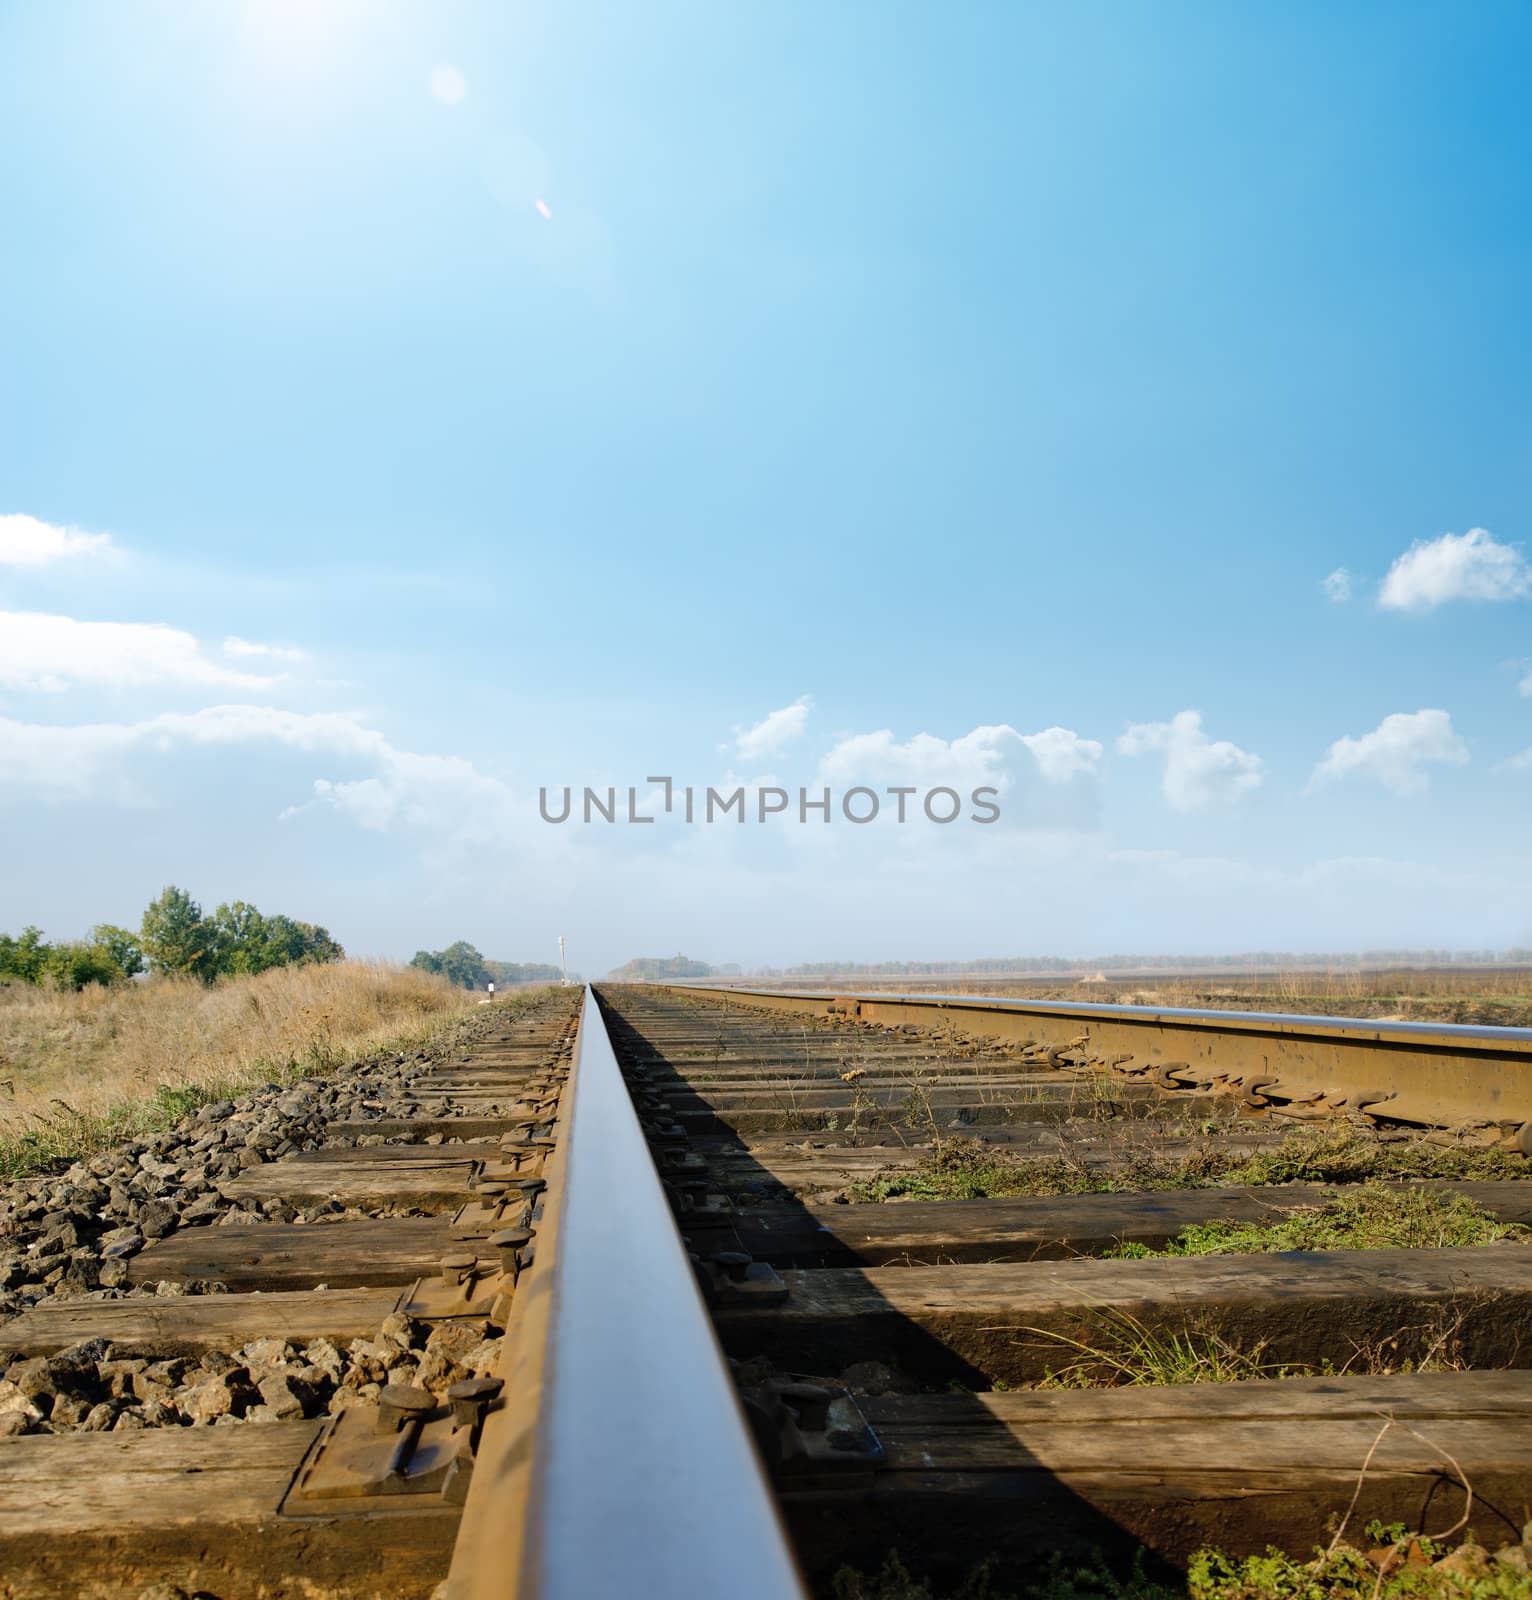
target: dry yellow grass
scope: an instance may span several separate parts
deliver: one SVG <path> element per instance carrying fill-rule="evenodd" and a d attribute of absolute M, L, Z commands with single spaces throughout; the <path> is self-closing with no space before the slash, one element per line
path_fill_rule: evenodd
<path fill-rule="evenodd" d="M 328 1070 L 379 1051 L 414 1048 L 453 1020 L 476 1012 L 481 997 L 414 969 L 351 961 L 270 971 L 206 986 L 195 980 L 162 979 L 118 988 L 64 992 L 19 985 L 0 987 L 0 1174 L 11 1175 L 90 1152 L 112 1141 L 158 1126 L 200 1104 L 269 1080 L 284 1080 Z"/>

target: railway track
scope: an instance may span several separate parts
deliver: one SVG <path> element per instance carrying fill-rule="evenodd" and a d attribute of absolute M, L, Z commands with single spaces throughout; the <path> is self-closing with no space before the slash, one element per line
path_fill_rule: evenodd
<path fill-rule="evenodd" d="M 1168 1573 L 1209 1542 L 1239 1556 L 1273 1544 L 1305 1555 L 1346 1512 L 1352 1538 L 1370 1521 L 1443 1529 L 1461 1517 L 1485 1545 L 1519 1548 L 1532 1489 L 1532 1210 L 1532 1033 L 951 999 L 607 986 L 487 1010 L 454 1049 L 224 1106 L 146 1146 L 17 1187 L 0 1213 L 12 1244 L 0 1347 L 0 1595 L 396 1596 L 797 1595 L 898 1552 L 912 1569 L 954 1583 L 982 1557 L 1020 1586 L 1053 1556 L 1125 1562 L 1142 1549 Z M 1362 1158 L 1385 1182 L 1367 1191 L 1433 1220 L 1455 1205 L 1509 1240 L 1268 1253 L 1156 1254 L 1190 1229 L 1327 1216 Z M 1189 1351 L 1236 1381 L 1155 1382 L 1147 1357 Z"/>

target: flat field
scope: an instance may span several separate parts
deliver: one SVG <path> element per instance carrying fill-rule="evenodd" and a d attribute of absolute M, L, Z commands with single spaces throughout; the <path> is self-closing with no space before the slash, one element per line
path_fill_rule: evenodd
<path fill-rule="evenodd" d="M 910 976 L 851 975 L 839 978 L 731 979 L 744 986 L 861 991 L 987 995 L 1023 999 L 1297 1013 L 1370 1019 L 1532 1027 L 1532 967 L 1459 967 L 1199 974 L 1114 973 L 1044 977 L 996 975 Z"/>

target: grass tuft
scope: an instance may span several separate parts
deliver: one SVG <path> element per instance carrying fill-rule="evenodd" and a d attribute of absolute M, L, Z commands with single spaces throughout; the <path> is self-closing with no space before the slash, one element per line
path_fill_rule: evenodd
<path fill-rule="evenodd" d="M 934 1588 L 930 1581 L 913 1577 L 896 1552 L 891 1552 L 876 1573 L 860 1573 L 848 1567 L 836 1572 L 830 1587 L 831 1600 L 1179 1600 L 1185 1593 L 1145 1577 L 1145 1555 L 1141 1551 L 1126 1575 L 1118 1576 L 1099 1555 L 1087 1562 L 1072 1562 L 1055 1553 L 1039 1576 L 1019 1590 L 996 1588 L 990 1564 L 980 1564 L 953 1586 Z"/>
<path fill-rule="evenodd" d="M 1267 1340 L 1247 1348 L 1226 1337 L 1212 1320 L 1185 1318 L 1180 1326 L 1157 1327 L 1115 1308 L 1101 1307 L 1089 1311 L 1087 1332 L 1083 1338 L 1036 1327 L 1015 1330 L 1056 1345 L 1072 1359 L 1051 1370 L 1034 1387 L 1077 1389 L 1228 1382 L 1326 1376 L 1376 1376 L 1463 1371 L 1462 1333 L 1473 1307 L 1471 1302 L 1432 1307 L 1420 1323 L 1398 1327 L 1389 1336 L 1369 1344 L 1353 1344 L 1351 1355 L 1341 1365 L 1326 1357 L 1318 1366 L 1269 1360 Z"/>
<path fill-rule="evenodd" d="M 1314 1559 L 1304 1562 L 1273 1548 L 1241 1559 L 1210 1548 L 1197 1552 L 1189 1566 L 1187 1591 L 1192 1600 L 1528 1600 L 1532 1595 L 1532 1578 L 1523 1566 L 1484 1557 L 1481 1561 L 1464 1557 L 1464 1552 L 1478 1552 L 1478 1547 L 1467 1543 L 1441 1561 L 1434 1559 L 1443 1554 L 1426 1539 L 1412 1539 L 1417 1560 L 1377 1561 L 1365 1552 L 1345 1544 L 1317 1553 Z"/>
<path fill-rule="evenodd" d="M 1105 1256 L 1123 1259 L 1200 1255 L 1403 1248 L 1443 1248 L 1532 1240 L 1532 1229 L 1501 1221 L 1466 1196 L 1449 1191 L 1392 1187 L 1375 1179 L 1348 1193 L 1337 1193 L 1321 1206 L 1301 1208 L 1268 1221 L 1216 1222 L 1189 1225 L 1167 1246 L 1158 1250 L 1133 1241 L 1102 1252 Z"/>
<path fill-rule="evenodd" d="M 1376 1547 L 1367 1551 L 1339 1542 L 1304 1561 L 1271 1547 L 1262 1554 L 1238 1557 L 1208 1546 L 1194 1553 L 1183 1584 L 1171 1586 L 1146 1575 L 1146 1556 L 1142 1550 L 1125 1575 L 1117 1575 L 1099 1554 L 1082 1562 L 1055 1553 L 1036 1576 L 1003 1589 L 996 1586 L 989 1563 L 979 1566 L 952 1587 L 913 1576 L 894 1552 L 874 1574 L 841 1568 L 829 1587 L 830 1600 L 1532 1600 L 1532 1582 L 1524 1546 L 1512 1546 L 1493 1554 L 1467 1539 L 1454 1549 L 1398 1526 L 1385 1528 L 1373 1523 L 1367 1531 Z"/>
<path fill-rule="evenodd" d="M 1036 1327 L 1026 1331 L 1075 1353 L 1074 1358 L 1042 1379 L 1036 1387 L 1075 1389 L 1248 1381 L 1294 1375 L 1293 1367 L 1264 1360 L 1264 1345 L 1246 1352 L 1213 1328 L 1188 1323 L 1180 1329 L 1156 1329 L 1127 1312 L 1105 1307 L 1092 1313 L 1094 1332 L 1087 1340 Z"/>
<path fill-rule="evenodd" d="M 1526 1179 L 1532 1170 L 1520 1154 L 1503 1150 L 1453 1149 L 1418 1140 L 1384 1139 L 1372 1133 L 1339 1126 L 1293 1129 L 1277 1146 L 1252 1153 L 1232 1154 L 1210 1139 L 1184 1155 L 1168 1155 L 1148 1145 L 1125 1145 L 1120 1160 L 1108 1168 L 1067 1156 L 1026 1157 L 974 1140 L 951 1140 L 918 1166 L 890 1169 L 847 1187 L 852 1201 L 974 1199 L 1104 1192 L 1152 1191 L 1237 1185 L 1266 1186 L 1298 1181 L 1321 1183 L 1362 1183 L 1374 1179 Z"/>

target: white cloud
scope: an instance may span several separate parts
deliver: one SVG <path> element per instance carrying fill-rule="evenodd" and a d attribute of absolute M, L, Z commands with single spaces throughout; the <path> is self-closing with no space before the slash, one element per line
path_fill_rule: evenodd
<path fill-rule="evenodd" d="M 164 713 L 137 722 L 64 725 L 34 724 L 0 718 L 0 783 L 9 787 L 24 787 L 86 794 L 110 762 L 137 747 L 166 752 L 178 746 L 206 746 L 268 741 L 311 752 L 323 749 L 376 758 L 385 740 L 342 714 L 303 714 L 250 705 L 222 705 L 190 713 Z"/>
<path fill-rule="evenodd" d="M 1353 581 L 1352 576 L 1346 567 L 1338 567 L 1322 580 L 1320 585 L 1325 595 L 1332 603 L 1341 604 L 1349 601 L 1352 595 Z"/>
<path fill-rule="evenodd" d="M 1008 764 L 1024 749 L 1027 753 L 1024 774 L 1036 774 L 1050 784 L 1062 785 L 1077 777 L 1095 776 L 1102 751 L 1102 745 L 1059 726 L 1024 736 L 1009 725 L 983 725 L 950 742 L 923 732 L 900 744 L 889 729 L 842 738 L 821 760 L 820 776 L 836 783 L 877 781 L 911 783 L 924 787 L 943 785 L 961 790 L 990 784 L 1005 792 L 1016 779 Z"/>
<path fill-rule="evenodd" d="M 448 833 L 459 841 L 486 844 L 504 840 L 516 820 L 512 814 L 512 792 L 503 782 L 482 773 L 466 758 L 402 751 L 378 737 L 373 756 L 382 770 L 375 775 L 350 781 L 314 780 L 315 803 L 329 806 L 370 831 L 387 832 L 406 827 Z M 299 808 L 290 808 L 284 816 L 296 815 Z"/>
<path fill-rule="evenodd" d="M 1044 779 L 1053 783 L 1066 782 L 1077 776 L 1095 775 L 1104 748 L 1098 741 L 1082 738 L 1072 730 L 1054 726 L 1035 734 L 1021 736 L 1021 741 L 1031 752 Z"/>
<path fill-rule="evenodd" d="M 1009 725 L 982 726 L 950 742 L 923 732 L 900 744 L 889 729 L 849 736 L 837 742 L 821 760 L 820 772 L 825 779 L 842 782 L 911 782 L 922 786 L 944 784 L 954 786 L 1005 781 L 1006 744 L 1018 745 L 1021 737 Z"/>
<path fill-rule="evenodd" d="M 136 722 L 56 726 L 0 719 L 0 791 L 28 789 L 83 797 L 98 791 L 114 766 L 137 750 L 166 754 L 184 748 L 272 744 L 372 769 L 364 776 L 340 779 L 316 777 L 308 803 L 289 806 L 282 814 L 286 820 L 318 804 L 336 810 L 367 830 L 386 831 L 408 826 L 446 832 L 463 841 L 487 842 L 501 836 L 511 819 L 511 790 L 463 758 L 399 750 L 380 732 L 347 713 L 299 713 L 266 706 L 230 704 L 187 713 L 165 713 Z"/>
<path fill-rule="evenodd" d="M 429 90 L 437 100 L 446 105 L 453 106 L 460 104 L 467 96 L 468 88 L 465 76 L 457 67 L 443 63 L 433 67 L 429 76 Z"/>
<path fill-rule="evenodd" d="M 1134 724 L 1116 741 L 1118 753 L 1132 756 L 1163 751 L 1165 760 L 1161 789 L 1174 810 L 1190 812 L 1228 801 L 1262 784 L 1262 759 L 1227 741 L 1210 741 L 1203 731 L 1200 711 L 1187 709 L 1176 714 L 1170 722 Z"/>
<path fill-rule="evenodd" d="M 791 705 L 771 712 L 759 723 L 744 729 L 736 728 L 735 753 L 741 760 L 756 761 L 776 754 L 804 732 L 811 703 L 810 697 L 804 696 Z"/>
<path fill-rule="evenodd" d="M 152 683 L 177 683 L 253 690 L 271 687 L 275 679 L 241 671 L 208 658 L 192 634 L 161 624 L 91 622 L 42 613 L 0 612 L 0 688 L 59 692 L 73 682 L 135 688 Z"/>
<path fill-rule="evenodd" d="M 1406 795 L 1424 790 L 1429 782 L 1423 768 L 1432 763 L 1465 764 L 1469 758 L 1466 746 L 1453 730 L 1448 712 L 1424 708 L 1414 713 L 1397 713 L 1386 716 L 1377 729 L 1358 738 L 1343 737 L 1333 743 L 1311 777 L 1309 789 L 1355 774 L 1375 779 L 1395 794 Z"/>
<path fill-rule="evenodd" d="M 1475 528 L 1461 535 L 1445 534 L 1434 540 L 1418 540 L 1393 563 L 1381 587 L 1378 602 L 1381 608 L 1408 611 L 1425 611 L 1452 600 L 1506 601 L 1532 593 L 1532 569 L 1515 547 L 1497 542 L 1485 529 Z"/>
<path fill-rule="evenodd" d="M 108 553 L 112 547 L 110 535 L 85 533 L 75 529 L 52 525 L 25 514 L 0 514 L 0 565 L 35 567 L 47 565 L 58 560 Z"/>
<path fill-rule="evenodd" d="M 294 664 L 307 660 L 307 653 L 299 648 L 271 643 L 251 642 L 236 636 L 229 636 L 223 641 L 222 648 L 225 655 L 240 659 L 265 659 Z"/>
<path fill-rule="evenodd" d="M 1532 672 L 1530 672 L 1521 681 L 1518 686 L 1520 695 L 1532 697 Z"/>

